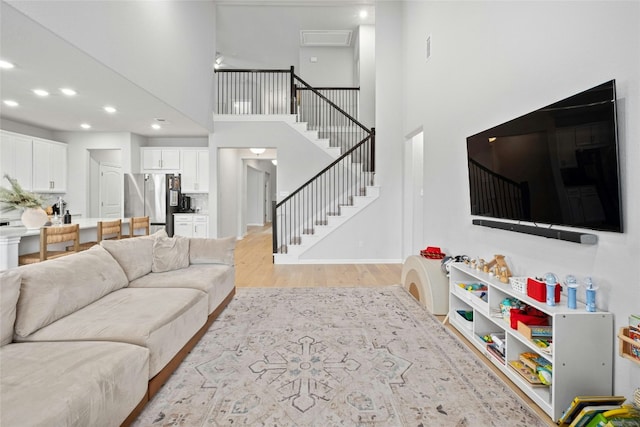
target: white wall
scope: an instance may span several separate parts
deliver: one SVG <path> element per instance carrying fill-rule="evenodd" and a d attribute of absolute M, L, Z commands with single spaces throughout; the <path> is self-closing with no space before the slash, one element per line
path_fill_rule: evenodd
<path fill-rule="evenodd" d="M 353 78 L 354 72 L 353 47 L 301 47 L 299 54 L 300 55 L 299 68 L 296 72 L 304 81 L 314 87 L 351 87 L 354 85 Z M 316 62 L 311 62 L 312 57 L 316 59 Z"/>
<path fill-rule="evenodd" d="M 295 130 L 283 122 L 216 122 L 216 130 L 212 137 L 216 148 L 242 148 L 257 147 L 276 148 L 278 153 L 277 181 L 278 185 L 278 201 L 283 198 L 329 164 L 332 160 L 330 156 L 320 148 L 314 145 Z"/>
<path fill-rule="evenodd" d="M 401 21 L 403 60 L 394 65 L 403 72 L 399 77 L 404 82 L 403 101 L 394 122 L 401 125 L 405 134 L 421 126 L 424 130 L 425 215 L 424 236 L 425 243 L 440 242 L 445 252 L 490 258 L 497 253 L 505 254 L 514 275 L 534 275 L 551 271 L 562 277 L 572 273 L 579 277 L 592 276 L 599 286 L 598 307 L 615 313 L 615 332 L 627 323 L 628 314 L 640 312 L 640 196 L 640 169 L 636 168 L 640 154 L 640 127 L 637 122 L 640 112 L 640 3 L 619 1 L 565 2 L 508 2 L 474 1 L 470 2 L 405 2 Z M 469 195 L 465 137 L 613 78 L 617 81 L 622 197 L 625 230 L 624 234 L 597 232 L 599 244 L 590 246 L 473 226 L 468 201 Z M 615 356 L 615 393 L 630 397 L 634 388 L 640 386 L 640 369 L 631 362 Z M 432 35 L 432 58 L 425 62 L 425 41 L 428 34 Z M 386 7 L 378 6 L 376 13 L 379 24 Z M 377 55 L 378 71 L 384 59 Z M 384 99 L 384 93 L 378 90 L 378 99 Z M 381 133 L 384 124 L 378 123 Z"/>
<path fill-rule="evenodd" d="M 25 135 L 47 139 L 52 140 L 54 139 L 54 135 L 53 131 L 35 126 L 30 125 L 15 121 L 4 118 L 0 118 L 0 129 L 7 131 L 18 133 Z M 61 142 L 67 142 L 65 141 L 58 141 Z"/>
<path fill-rule="evenodd" d="M 11 5 L 147 91 L 153 94 L 206 128 L 212 129 L 211 106 L 211 96 L 213 89 L 213 65 L 215 57 L 215 4 L 211 1 L 87 1 L 9 1 Z"/>
<path fill-rule="evenodd" d="M 400 66 L 402 55 L 399 48 L 402 38 L 401 15 L 402 7 L 399 2 L 378 2 L 376 6 L 375 53 L 376 60 L 375 85 L 377 104 L 375 108 L 375 121 L 377 125 L 376 148 L 376 170 L 375 181 L 380 187 L 380 197 L 357 216 L 340 227 L 340 232 L 331 234 L 321 242 L 308 250 L 302 257 L 307 262 L 341 263 L 348 262 L 370 263 L 375 262 L 401 262 L 402 246 L 402 190 L 403 174 L 402 169 L 404 136 L 402 132 L 402 117 L 399 113 L 402 109 L 402 73 Z"/>
<path fill-rule="evenodd" d="M 123 174 L 132 173 L 132 134 L 125 132 L 106 132 L 102 133 L 80 132 L 54 132 L 55 140 L 66 141 L 68 145 L 68 165 L 67 194 L 65 199 L 71 212 L 87 217 L 90 212 L 90 197 L 91 155 L 90 151 L 98 149 L 108 149 L 121 150 L 121 164 Z"/>
<path fill-rule="evenodd" d="M 375 26 L 367 25 L 363 25 L 358 28 L 357 47 L 357 64 L 358 62 L 357 78 L 355 85 L 360 87 L 360 97 L 359 102 L 360 108 L 358 120 L 367 127 L 375 127 L 375 105 L 376 99 L 375 92 L 376 76 L 375 72 L 376 68 L 375 35 Z"/>

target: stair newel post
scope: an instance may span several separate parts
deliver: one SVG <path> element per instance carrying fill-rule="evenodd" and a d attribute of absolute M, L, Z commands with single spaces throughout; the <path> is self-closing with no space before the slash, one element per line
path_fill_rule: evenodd
<path fill-rule="evenodd" d="M 296 114 L 296 99 L 295 82 L 295 77 L 294 68 L 293 64 L 290 68 L 290 114 Z"/>
<path fill-rule="evenodd" d="M 272 201 L 272 244 L 273 252 L 274 254 L 278 252 L 278 228 L 277 207 L 277 203 L 276 201 Z"/>

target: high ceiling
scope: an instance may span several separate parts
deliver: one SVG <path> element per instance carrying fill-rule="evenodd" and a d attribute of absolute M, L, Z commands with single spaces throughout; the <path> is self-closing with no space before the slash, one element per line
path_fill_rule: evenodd
<path fill-rule="evenodd" d="M 158 98 L 34 21 L 3 1 L 0 16 L 0 58 L 16 64 L 14 69 L 0 71 L 0 100 L 16 100 L 20 105 L 13 108 L 0 103 L 0 117 L 56 131 L 82 131 L 80 123 L 90 123 L 90 132 L 130 132 L 150 137 L 173 136 L 205 136 L 208 132 L 200 125 Z M 235 68 L 255 67 L 272 68 L 286 68 L 299 62 L 300 30 L 355 30 L 360 23 L 371 24 L 375 21 L 372 1 L 297 1 L 273 2 L 247 1 L 217 1 L 217 50 L 225 57 L 224 66 Z M 70 87 L 77 91 L 77 96 L 67 97 L 58 91 L 63 87 Z M 31 92 L 36 88 L 45 88 L 51 95 L 42 99 Z M 157 131 L 150 126 L 159 118 L 170 124 Z M 119 112 L 109 115 L 102 109 L 106 105 L 115 105 Z M 368 10 L 368 17 L 363 19 L 358 15 L 361 9 Z"/>
<path fill-rule="evenodd" d="M 217 49 L 224 57 L 224 63 L 231 68 L 276 68 L 285 69 L 298 64 L 300 47 L 300 30 L 350 30 L 355 32 L 359 25 L 371 25 L 375 23 L 375 9 L 371 2 L 355 2 L 351 1 L 333 2 L 326 1 L 242 2 L 235 1 L 219 3 L 217 10 Z M 362 10 L 368 12 L 365 18 L 359 17 Z"/>

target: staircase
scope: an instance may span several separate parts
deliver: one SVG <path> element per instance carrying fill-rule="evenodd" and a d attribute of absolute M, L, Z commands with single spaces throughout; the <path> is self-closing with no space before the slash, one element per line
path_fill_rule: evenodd
<path fill-rule="evenodd" d="M 346 111 L 357 111 L 357 106 L 341 93 L 338 99 L 326 88 L 313 88 L 297 76 L 291 66 L 291 70 L 218 70 L 218 114 L 243 115 L 245 120 L 257 119 L 256 115 L 267 114 L 280 117 L 308 140 L 322 148 L 335 160 L 284 199 L 274 206 L 273 219 L 273 242 L 274 264 L 301 264 L 301 256 L 328 235 L 335 232 L 378 198 L 380 189 L 374 185 L 375 165 L 375 130 L 366 128 Z"/>

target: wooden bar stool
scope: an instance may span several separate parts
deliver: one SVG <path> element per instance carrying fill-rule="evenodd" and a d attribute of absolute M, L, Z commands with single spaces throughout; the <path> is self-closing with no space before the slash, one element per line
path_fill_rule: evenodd
<path fill-rule="evenodd" d="M 143 217 L 134 217 L 130 218 L 129 225 L 129 235 L 126 237 L 134 237 L 144 235 L 150 235 L 150 220 L 148 216 Z M 136 233 L 137 230 L 143 230 L 143 233 Z"/>
<path fill-rule="evenodd" d="M 110 240 L 112 239 L 117 240 L 121 239 L 122 235 L 121 229 L 122 219 L 115 219 L 117 220 L 105 221 L 97 221 L 97 241 L 84 242 L 79 245 L 81 251 L 86 250 L 97 244 L 103 240 Z"/>
<path fill-rule="evenodd" d="M 79 224 L 73 224 L 69 225 L 42 227 L 40 230 L 40 252 L 27 254 L 19 256 L 18 261 L 19 265 L 31 264 L 68 255 L 79 252 Z M 73 242 L 73 246 L 70 246 L 71 250 L 66 250 L 50 251 L 48 245 Z"/>

